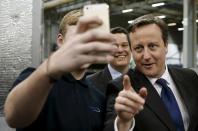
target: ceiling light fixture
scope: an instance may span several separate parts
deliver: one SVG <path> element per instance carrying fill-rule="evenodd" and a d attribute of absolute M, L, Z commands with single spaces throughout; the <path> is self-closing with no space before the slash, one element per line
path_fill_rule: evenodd
<path fill-rule="evenodd" d="M 134 22 L 134 20 L 130 20 L 129 22 L 128 20 L 128 24 L 130 24 Z"/>
<path fill-rule="evenodd" d="M 165 5 L 165 3 L 163 2 L 158 3 L 152 4 L 152 7 L 157 7 Z"/>
<path fill-rule="evenodd" d="M 185 29 L 183 28 L 178 28 L 178 31 L 183 31 Z"/>
<path fill-rule="evenodd" d="M 164 15 L 160 15 L 162 16 L 157 16 L 158 18 L 163 19 L 167 17 Z"/>
<path fill-rule="evenodd" d="M 169 23 L 168 26 L 176 26 L 176 23 Z"/>
<path fill-rule="evenodd" d="M 121 11 L 123 12 L 121 13 L 126 13 L 131 12 L 134 10 L 132 9 L 126 9 Z"/>

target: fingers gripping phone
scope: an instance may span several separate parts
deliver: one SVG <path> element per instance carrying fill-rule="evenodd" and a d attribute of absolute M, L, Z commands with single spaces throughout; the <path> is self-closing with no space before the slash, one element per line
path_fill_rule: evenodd
<path fill-rule="evenodd" d="M 109 16 L 109 6 L 107 4 L 103 3 L 104 4 L 99 4 L 85 5 L 83 9 L 84 16 L 96 16 L 100 18 L 103 22 L 103 24 L 97 28 L 102 28 L 100 29 L 106 32 L 110 32 Z"/>

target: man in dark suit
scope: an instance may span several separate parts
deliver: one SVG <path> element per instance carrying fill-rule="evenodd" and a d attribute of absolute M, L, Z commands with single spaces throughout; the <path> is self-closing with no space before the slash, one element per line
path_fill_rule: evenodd
<path fill-rule="evenodd" d="M 101 71 L 91 75 L 87 77 L 87 80 L 94 86 L 101 91 L 104 95 L 105 97 L 106 92 L 106 88 L 109 81 L 118 77 L 128 72 L 130 60 L 131 58 L 131 51 L 129 35 L 127 30 L 121 27 L 116 27 L 111 29 L 111 33 L 112 33 L 114 38 L 116 41 L 115 45 L 118 47 L 118 51 L 114 54 L 114 59 Z"/>
<path fill-rule="evenodd" d="M 187 69 L 168 67 L 165 62 L 165 58 L 168 50 L 168 44 L 167 40 L 168 38 L 167 25 L 160 19 L 152 15 L 145 15 L 134 20 L 134 21 L 129 28 L 130 34 L 132 41 L 131 45 L 133 57 L 136 64 L 135 70 L 131 70 L 123 77 L 117 79 L 110 83 L 107 89 L 107 104 L 106 115 L 105 130 L 114 130 L 115 126 L 113 123 L 117 123 L 117 130 L 122 131 L 194 131 L 198 131 L 198 116 L 197 112 L 198 108 L 198 76 L 194 71 Z"/>

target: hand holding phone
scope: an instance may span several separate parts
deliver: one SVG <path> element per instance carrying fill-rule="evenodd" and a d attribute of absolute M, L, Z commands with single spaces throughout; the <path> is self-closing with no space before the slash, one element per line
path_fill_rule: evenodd
<path fill-rule="evenodd" d="M 109 6 L 107 4 L 103 3 L 104 4 L 99 4 L 85 5 L 83 9 L 84 16 L 96 16 L 100 18 L 103 22 L 103 24 L 102 25 L 97 28 L 99 28 L 103 31 L 108 32 L 110 32 L 109 16 Z"/>

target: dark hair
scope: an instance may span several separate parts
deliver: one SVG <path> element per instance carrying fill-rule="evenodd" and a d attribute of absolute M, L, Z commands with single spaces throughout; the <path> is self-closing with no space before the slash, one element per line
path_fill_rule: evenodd
<path fill-rule="evenodd" d="M 128 31 L 124 28 L 122 27 L 113 27 L 115 28 L 111 28 L 111 33 L 113 34 L 120 33 L 124 33 L 126 35 L 127 39 L 127 40 L 131 51 L 131 41 L 130 40 Z"/>
<path fill-rule="evenodd" d="M 151 24 L 156 24 L 160 29 L 162 33 L 162 38 L 165 44 L 168 43 L 168 27 L 166 23 L 161 19 L 153 14 L 146 14 L 148 15 L 144 15 L 135 19 L 129 26 L 128 28 L 128 32 L 135 32 L 136 29 L 143 26 Z"/>

